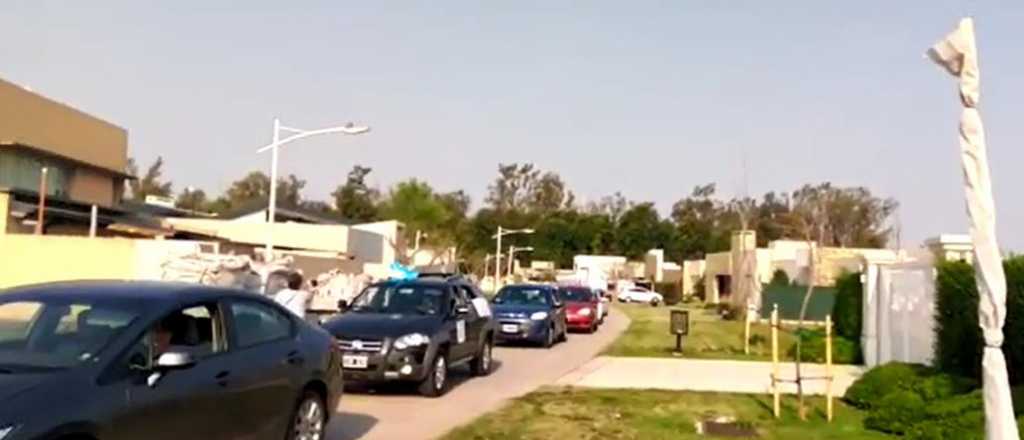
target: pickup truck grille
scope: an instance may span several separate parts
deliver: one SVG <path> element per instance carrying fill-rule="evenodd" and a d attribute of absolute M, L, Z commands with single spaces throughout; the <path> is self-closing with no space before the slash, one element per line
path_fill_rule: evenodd
<path fill-rule="evenodd" d="M 338 339 L 338 345 L 343 351 L 358 352 L 382 352 L 384 345 L 384 341 L 379 339 Z"/>

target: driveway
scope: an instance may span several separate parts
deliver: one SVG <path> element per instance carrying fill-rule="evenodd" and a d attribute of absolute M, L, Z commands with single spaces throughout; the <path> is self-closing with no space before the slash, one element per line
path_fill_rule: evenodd
<path fill-rule="evenodd" d="M 472 378 L 464 366 L 452 372 L 453 388 L 442 398 L 430 399 L 417 396 L 412 388 L 351 392 L 345 395 L 328 429 L 327 440 L 418 439 L 434 438 L 501 406 L 506 400 L 526 394 L 541 386 L 553 383 L 575 369 L 585 364 L 598 354 L 628 326 L 629 319 L 613 310 L 603 327 L 595 334 L 569 334 L 569 342 L 556 345 L 550 350 L 528 347 L 500 347 L 495 350 L 495 370 L 490 376 L 483 378 Z"/>

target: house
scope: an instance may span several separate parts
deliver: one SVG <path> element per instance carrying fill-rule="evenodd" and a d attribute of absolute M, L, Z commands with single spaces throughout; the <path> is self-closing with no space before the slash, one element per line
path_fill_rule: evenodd
<path fill-rule="evenodd" d="M 127 133 L 125 129 L 15 84 L 0 79 L 0 233 L 34 233 L 38 216 L 40 193 L 45 185 L 45 198 L 43 234 L 86 235 L 93 231 L 98 235 L 155 236 L 166 233 L 159 223 L 121 208 L 126 179 L 133 178 L 125 173 L 128 157 Z"/>

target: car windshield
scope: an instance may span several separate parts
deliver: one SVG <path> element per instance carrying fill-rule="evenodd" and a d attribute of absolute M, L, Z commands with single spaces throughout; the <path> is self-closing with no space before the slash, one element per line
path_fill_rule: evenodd
<path fill-rule="evenodd" d="M 589 302 L 593 300 L 593 294 L 589 289 L 581 288 L 561 288 L 557 291 L 559 296 L 563 301 L 574 302 Z"/>
<path fill-rule="evenodd" d="M 353 302 L 350 311 L 356 313 L 418 314 L 423 315 L 439 315 L 442 311 L 444 292 L 441 286 L 434 286 L 411 284 L 396 284 L 371 286 L 364 290 Z"/>
<path fill-rule="evenodd" d="M 534 287 L 514 286 L 502 288 L 494 299 L 494 304 L 519 305 L 549 305 L 548 298 L 543 289 Z"/>
<path fill-rule="evenodd" d="M 140 316 L 141 311 L 124 305 L 106 302 L 72 301 L 42 298 L 29 300 L 0 301 L 0 374 L 24 371 L 41 371 L 66 368 L 95 359 L 107 345 Z"/>

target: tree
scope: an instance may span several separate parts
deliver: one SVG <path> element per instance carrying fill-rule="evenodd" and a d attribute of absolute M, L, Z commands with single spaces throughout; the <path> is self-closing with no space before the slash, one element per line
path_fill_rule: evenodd
<path fill-rule="evenodd" d="M 162 182 L 163 172 L 162 168 L 164 163 L 163 158 L 159 156 L 147 169 L 144 175 L 140 176 L 138 166 L 133 158 L 129 158 L 126 169 L 127 174 L 134 176 L 137 179 L 128 180 L 128 184 L 132 199 L 136 201 L 144 201 L 148 195 L 152 195 L 164 197 L 169 197 L 172 192 L 172 182 Z"/>
<path fill-rule="evenodd" d="M 186 188 L 183 192 L 179 194 L 176 200 L 176 206 L 180 208 L 195 211 L 207 210 L 209 207 L 206 193 L 202 189 Z"/>
<path fill-rule="evenodd" d="M 398 220 L 406 225 L 406 230 L 410 237 L 418 231 L 430 234 L 438 232 L 451 215 L 443 204 L 436 198 L 433 190 L 429 184 L 413 178 L 395 185 L 390 191 L 387 199 L 380 205 L 380 212 L 386 218 Z"/>
<path fill-rule="evenodd" d="M 677 229 L 680 252 L 683 259 L 701 259 L 708 253 L 728 250 L 731 230 L 731 224 L 726 224 L 727 211 L 723 204 L 714 198 L 716 187 L 714 183 L 694 187 L 690 195 L 674 204 L 670 215 Z"/>
<path fill-rule="evenodd" d="M 269 198 L 270 178 L 264 173 L 257 171 L 252 171 L 241 179 L 233 182 L 224 195 L 212 205 L 216 212 L 223 212 L 254 201 L 268 202 Z M 300 207 L 302 202 L 301 191 L 305 186 L 306 182 L 292 174 L 283 179 L 279 179 L 277 183 L 277 200 L 278 206 L 285 206 Z"/>
<path fill-rule="evenodd" d="M 592 214 L 599 214 L 607 216 L 613 225 L 618 223 L 622 216 L 633 204 L 623 196 L 619 191 L 612 195 L 603 197 L 599 202 L 588 204 L 587 211 Z"/>
<path fill-rule="evenodd" d="M 574 194 L 568 189 L 559 175 L 553 172 L 546 172 L 534 181 L 530 182 L 527 189 L 528 195 L 524 208 L 528 211 L 540 214 L 548 213 L 564 209 L 572 209 L 575 198 Z"/>
<path fill-rule="evenodd" d="M 672 243 L 674 236 L 673 226 L 668 222 L 662 221 L 652 202 L 637 204 L 624 213 L 616 231 L 616 240 L 618 252 L 630 259 L 638 259 L 642 257 L 650 250 L 656 248 L 668 249 L 673 248 Z"/>
<path fill-rule="evenodd" d="M 499 176 L 489 188 L 489 194 L 485 200 L 492 208 L 498 211 L 513 211 L 522 209 L 531 194 L 531 190 L 540 175 L 540 171 L 534 168 L 533 164 L 514 164 L 498 164 Z"/>
<path fill-rule="evenodd" d="M 357 222 L 370 222 L 378 219 L 378 210 L 376 205 L 380 194 L 375 190 L 368 187 L 365 181 L 372 168 L 355 165 L 349 173 L 345 184 L 338 187 L 331 194 L 334 199 L 335 207 L 343 218 Z"/>

